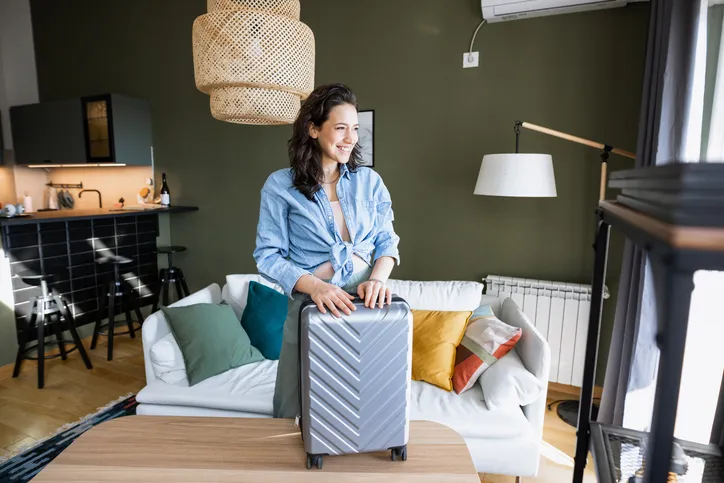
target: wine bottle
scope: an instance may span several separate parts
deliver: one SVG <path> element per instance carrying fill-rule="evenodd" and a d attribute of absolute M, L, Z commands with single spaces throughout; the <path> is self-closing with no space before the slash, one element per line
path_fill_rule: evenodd
<path fill-rule="evenodd" d="M 168 187 L 165 173 L 162 173 L 162 185 L 160 193 L 161 197 L 161 204 L 164 206 L 170 206 L 170 191 Z"/>

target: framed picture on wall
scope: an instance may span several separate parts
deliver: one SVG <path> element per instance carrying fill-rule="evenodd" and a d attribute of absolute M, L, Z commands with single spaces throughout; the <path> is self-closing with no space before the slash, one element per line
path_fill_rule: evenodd
<path fill-rule="evenodd" d="M 359 138 L 358 143 L 361 149 L 362 155 L 361 163 L 363 166 L 374 167 L 374 110 L 358 111 L 359 127 Z"/>

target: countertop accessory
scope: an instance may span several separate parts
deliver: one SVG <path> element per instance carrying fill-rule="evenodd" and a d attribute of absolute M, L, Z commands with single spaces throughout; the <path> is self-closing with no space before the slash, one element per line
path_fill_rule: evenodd
<path fill-rule="evenodd" d="M 95 189 L 84 189 L 79 192 L 78 196 L 81 198 L 83 193 L 86 192 L 96 192 L 98 195 L 99 204 L 99 208 L 102 208 L 102 203 L 101 194 L 99 190 Z"/>
<path fill-rule="evenodd" d="M 14 204 L 8 203 L 3 207 L 2 211 L 3 215 L 7 217 L 11 217 L 15 215 L 17 210 Z"/>
<path fill-rule="evenodd" d="M 32 200 L 32 197 L 29 195 L 27 191 L 24 194 L 23 203 L 25 210 L 26 213 L 29 213 L 34 212 Z"/>
<path fill-rule="evenodd" d="M 74 200 L 71 194 L 66 190 L 59 190 L 58 193 L 58 203 L 61 208 L 66 208 L 71 209 L 74 205 Z"/>
<path fill-rule="evenodd" d="M 61 184 L 49 182 L 50 183 L 46 183 L 46 186 L 53 188 L 72 189 L 83 189 L 83 183 L 81 182 L 77 184 L 67 184 L 61 183 Z"/>
<path fill-rule="evenodd" d="M 49 185 L 47 195 L 47 202 L 46 211 L 55 211 L 59 210 L 59 208 L 56 188 Z"/>
<path fill-rule="evenodd" d="M 54 210 L 60 208 L 66 208 L 70 209 L 74 207 L 74 198 L 67 189 L 83 189 L 83 183 L 81 182 L 77 184 L 57 183 L 49 182 L 45 185 L 49 187 L 48 210 Z M 56 195 L 54 194 L 56 188 L 59 188 Z M 53 206 L 56 204 L 54 199 L 57 199 L 57 206 Z"/>

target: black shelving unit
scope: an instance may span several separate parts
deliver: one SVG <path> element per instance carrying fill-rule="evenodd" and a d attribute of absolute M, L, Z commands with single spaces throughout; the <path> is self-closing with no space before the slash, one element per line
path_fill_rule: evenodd
<path fill-rule="evenodd" d="M 599 423 L 591 423 L 591 445 L 599 483 L 616 483 L 622 481 L 626 482 L 644 467 L 645 445 L 647 433 Z M 678 483 L 699 482 L 704 483 L 724 481 L 724 458 L 719 447 L 713 444 L 705 445 L 675 439 L 677 443 L 682 447 L 687 465 L 686 475 L 678 479 Z"/>
<path fill-rule="evenodd" d="M 696 163 L 629 170 L 612 174 L 609 187 L 626 189 L 627 193 L 617 201 L 601 201 L 596 212 L 598 217 L 591 307 L 578 424 L 573 483 L 582 483 L 589 448 L 592 452 L 596 473 L 600 482 L 629 481 L 626 472 L 644 469 L 642 482 L 647 483 L 664 483 L 668 481 L 674 441 L 680 444 L 691 462 L 704 461 L 701 479 L 690 472 L 698 466 L 690 463 L 688 473 L 680 478 L 680 482 L 724 481 L 722 470 L 723 462 L 718 431 L 712 431 L 712 445 L 701 445 L 673 439 L 694 274 L 698 270 L 724 270 L 724 222 L 720 227 L 710 222 L 707 226 L 697 226 L 695 215 L 711 212 L 724 212 L 721 195 L 724 191 L 724 165 Z M 650 263 L 657 306 L 657 342 L 660 352 L 653 413 L 649 433 L 636 432 L 591 421 L 592 394 L 596 368 L 609 238 L 611 227 L 621 233 L 630 241 L 645 250 Z M 650 198 L 665 193 L 667 201 L 652 205 L 630 203 L 630 199 Z M 695 213 L 683 208 L 693 195 L 699 202 Z M 662 212 L 676 215 L 677 225 L 660 218 Z M 641 441 L 645 441 L 646 452 L 641 451 Z M 721 421 L 723 415 L 718 413 L 714 421 Z"/>

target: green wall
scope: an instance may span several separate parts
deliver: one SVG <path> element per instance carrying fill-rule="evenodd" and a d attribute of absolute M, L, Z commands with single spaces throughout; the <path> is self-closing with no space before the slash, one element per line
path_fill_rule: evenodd
<path fill-rule="evenodd" d="M 358 94 L 361 109 L 376 110 L 376 168 L 391 191 L 400 241 L 401 264 L 393 273 L 394 278 L 479 280 L 488 273 L 590 284 L 592 269 L 593 212 L 598 196 L 598 151 L 525 130 L 521 139 L 521 151 L 553 153 L 559 197 L 552 199 L 506 199 L 472 195 L 482 155 L 514 149 L 513 123 L 518 118 L 627 149 L 635 150 L 649 5 L 637 4 L 620 9 L 484 25 L 473 48 L 480 52 L 480 68 L 462 69 L 462 55 L 481 16 L 479 1 L 419 0 L 303 0 L 302 17 L 316 37 L 316 83 L 345 82 Z M 156 172 L 166 171 L 175 204 L 199 205 L 201 212 L 172 217 L 172 242 L 189 246 L 189 251 L 178 258 L 192 289 L 223 280 L 226 273 L 255 272 L 254 248 L 260 189 L 269 172 L 287 166 L 286 144 L 291 132 L 290 126 L 266 127 L 235 125 L 214 120 L 209 114 L 208 97 L 195 89 L 191 45 L 192 21 L 205 12 L 206 1 L 152 0 L 32 0 L 32 9 L 41 100 L 111 91 L 149 99 L 153 114 Z M 623 242 L 614 236 L 607 285 L 616 291 Z M 615 300 L 607 300 L 602 347 L 607 348 Z M 622 159 L 612 159 L 611 169 L 628 167 Z"/>

